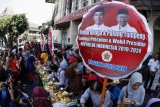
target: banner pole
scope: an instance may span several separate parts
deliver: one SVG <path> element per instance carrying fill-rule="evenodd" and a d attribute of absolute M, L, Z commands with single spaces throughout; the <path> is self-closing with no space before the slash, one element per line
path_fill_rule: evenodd
<path fill-rule="evenodd" d="M 105 78 L 103 84 L 102 92 L 101 96 L 100 103 L 99 107 L 102 107 L 104 100 L 105 93 L 106 91 L 106 87 L 108 82 L 108 78 Z M 110 2 L 112 2 L 112 0 L 107 0 Z"/>
<path fill-rule="evenodd" d="M 106 93 L 106 88 L 108 80 L 108 78 L 105 78 L 103 83 L 103 87 L 101 96 L 100 105 L 99 107 L 102 107 L 104 101 L 105 91 Z"/>

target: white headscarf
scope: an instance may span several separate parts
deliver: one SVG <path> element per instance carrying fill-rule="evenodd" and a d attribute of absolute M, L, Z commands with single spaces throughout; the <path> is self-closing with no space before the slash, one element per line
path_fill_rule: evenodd
<path fill-rule="evenodd" d="M 139 99 L 141 94 L 140 93 L 143 88 L 142 85 L 138 88 L 139 89 L 134 90 L 132 87 L 133 84 L 137 83 L 141 83 L 142 84 L 142 75 L 140 73 L 136 72 L 134 73 L 133 73 L 131 77 L 127 86 L 128 98 L 134 100 Z"/>

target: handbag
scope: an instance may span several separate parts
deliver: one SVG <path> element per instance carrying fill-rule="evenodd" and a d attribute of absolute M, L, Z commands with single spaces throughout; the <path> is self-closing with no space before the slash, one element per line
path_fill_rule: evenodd
<path fill-rule="evenodd" d="M 120 105 L 119 103 L 119 107 L 127 107 L 127 105 L 122 102 Z M 128 98 L 128 90 L 126 86 L 126 94 L 125 98 Z"/>

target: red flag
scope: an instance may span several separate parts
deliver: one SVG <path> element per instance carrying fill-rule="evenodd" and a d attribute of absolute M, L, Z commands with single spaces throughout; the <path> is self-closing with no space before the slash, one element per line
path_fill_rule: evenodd
<path fill-rule="evenodd" d="M 54 42 L 53 29 L 54 28 L 50 27 L 48 37 L 48 44 L 50 52 L 52 53 L 54 49 Z"/>
<path fill-rule="evenodd" d="M 41 36 L 41 41 L 40 46 L 41 44 L 41 50 L 43 51 L 44 50 L 45 42 L 45 38 L 43 33 Z"/>

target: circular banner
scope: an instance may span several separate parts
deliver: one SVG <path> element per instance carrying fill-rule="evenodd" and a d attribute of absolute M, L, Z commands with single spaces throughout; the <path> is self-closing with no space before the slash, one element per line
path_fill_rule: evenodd
<path fill-rule="evenodd" d="M 104 3 L 96 6 L 90 9 L 88 13 L 84 15 L 81 23 L 78 28 L 77 44 L 78 44 L 83 61 L 86 67 L 95 72 L 100 76 L 102 77 L 106 77 L 112 79 L 117 79 L 126 77 L 135 71 L 141 68 L 141 66 L 143 62 L 148 56 L 152 51 L 153 43 L 153 38 L 150 30 L 149 29 L 147 22 L 144 16 L 141 15 L 133 6 L 122 3 L 120 2 L 114 1 L 112 2 Z"/>

